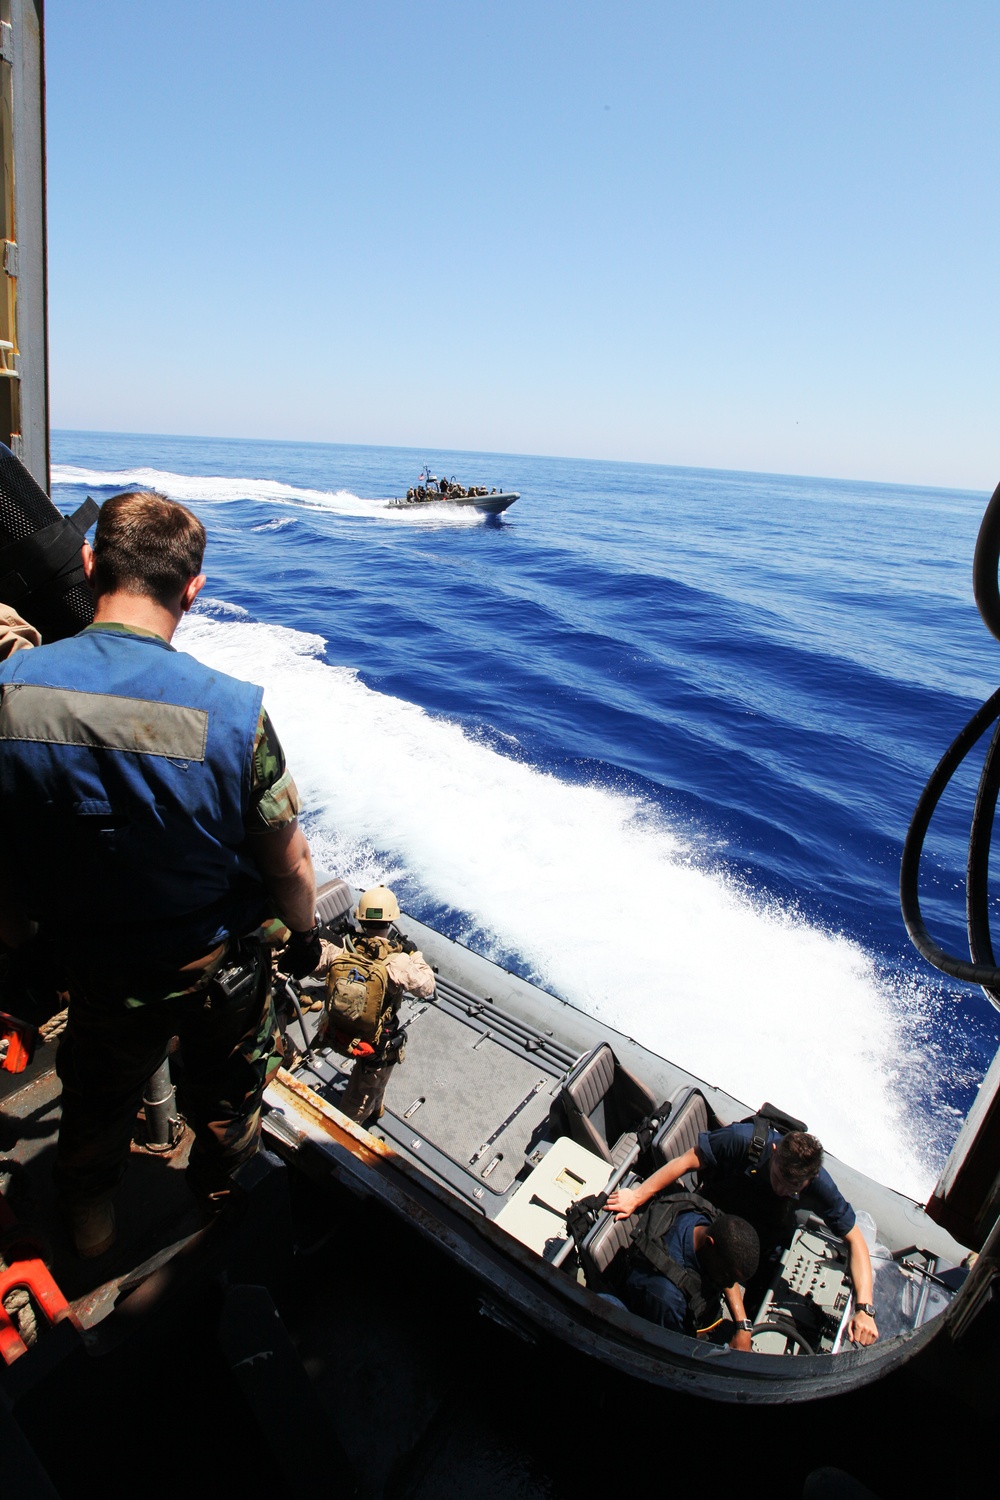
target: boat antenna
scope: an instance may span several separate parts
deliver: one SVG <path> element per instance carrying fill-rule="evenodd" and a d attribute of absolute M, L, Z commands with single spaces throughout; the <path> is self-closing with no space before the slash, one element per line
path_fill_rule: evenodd
<path fill-rule="evenodd" d="M 957 980 L 981 985 L 990 1001 L 1000 1010 L 1000 969 L 996 962 L 989 926 L 989 864 L 995 814 L 1000 788 L 1000 725 L 994 732 L 984 760 L 971 821 L 966 878 L 966 911 L 970 958 L 966 960 L 948 952 L 933 940 L 923 919 L 919 901 L 919 871 L 925 837 L 941 797 L 957 771 L 980 738 L 1000 717 L 1000 688 L 975 713 L 938 762 L 918 802 L 904 844 L 900 874 L 900 904 L 910 939 L 926 961 Z M 981 523 L 973 562 L 973 591 L 979 613 L 990 633 L 1000 642 L 1000 587 L 997 570 L 1000 563 L 1000 484 L 988 504 Z"/>

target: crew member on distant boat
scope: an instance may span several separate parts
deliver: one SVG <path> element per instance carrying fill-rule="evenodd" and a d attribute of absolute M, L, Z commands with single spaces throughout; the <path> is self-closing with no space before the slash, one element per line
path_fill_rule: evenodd
<path fill-rule="evenodd" d="M 177 1034 L 187 1071 L 185 1109 L 195 1134 L 187 1180 L 209 1212 L 226 1204 L 232 1172 L 257 1152 L 262 1097 L 275 1029 L 268 954 L 247 936 L 275 909 L 292 933 L 283 964 L 296 977 L 314 968 L 320 951 L 315 921 L 315 884 L 309 847 L 297 821 L 299 798 L 257 688 L 210 669 L 169 645 L 177 626 L 203 587 L 204 526 L 190 511 L 154 492 L 131 492 L 108 499 L 100 511 L 93 549 L 83 544 L 83 567 L 95 597 L 94 623 L 73 637 L 15 653 L 0 666 L 0 903 L 25 924 L 37 922 L 70 980 L 69 1018 L 56 1063 L 64 1089 L 54 1176 L 77 1251 L 86 1258 L 104 1254 L 116 1238 L 112 1197 L 126 1166 L 142 1089 Z"/>
<path fill-rule="evenodd" d="M 702 1173 L 700 1192 L 719 1208 L 745 1216 L 757 1230 L 764 1253 L 760 1280 L 765 1281 L 773 1274 L 774 1261 L 790 1241 L 796 1208 L 812 1209 L 832 1232 L 845 1240 L 854 1292 L 854 1312 L 847 1334 L 858 1345 L 872 1345 L 879 1337 L 873 1302 L 873 1279 L 870 1255 L 854 1211 L 823 1166 L 823 1149 L 817 1138 L 802 1131 L 783 1133 L 774 1127 L 761 1132 L 760 1151 L 755 1151 L 755 1122 L 746 1121 L 700 1134 L 696 1147 L 673 1159 L 635 1188 L 621 1188 L 610 1195 L 607 1206 L 620 1219 L 626 1218 L 688 1173 Z M 737 1323 L 746 1321 L 744 1298 L 739 1286 L 727 1289 L 727 1303 Z M 749 1323 L 737 1347 L 751 1349 Z M 756 1287 L 747 1291 L 752 1306 Z"/>
<path fill-rule="evenodd" d="M 359 1124 L 373 1123 L 382 1116 L 384 1095 L 394 1066 L 402 1062 L 406 1035 L 399 1030 L 398 1009 L 405 992 L 426 999 L 435 993 L 435 974 L 418 950 L 391 935 L 392 924 L 401 916 L 398 901 L 391 890 L 383 886 L 368 889 L 361 897 L 355 914 L 362 933 L 356 938 L 346 937 L 342 946 L 322 941 L 322 956 L 315 972 L 328 975 L 323 1027 L 336 1049 L 354 1058 L 354 1066 L 338 1108 Z"/>
<path fill-rule="evenodd" d="M 499 493 L 495 487 L 489 492 L 485 486 L 464 486 L 453 477 L 449 480 L 443 476 L 439 479 L 427 470 L 420 473 L 417 485 L 407 489 L 405 501 L 394 500 L 388 503 L 392 506 L 450 500 L 467 502 L 482 499 Z M 507 498 L 507 505 L 520 497 L 512 492 Z M 494 507 L 482 507 L 490 511 Z"/>

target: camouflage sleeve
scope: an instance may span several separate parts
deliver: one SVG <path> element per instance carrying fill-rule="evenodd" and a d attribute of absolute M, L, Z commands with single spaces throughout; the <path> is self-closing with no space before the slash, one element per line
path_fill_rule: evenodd
<path fill-rule="evenodd" d="M 400 952 L 391 954 L 386 965 L 391 978 L 403 989 L 419 998 L 428 998 L 434 993 L 436 981 L 434 972 L 419 950 L 415 950 L 411 953 Z"/>
<path fill-rule="evenodd" d="M 0 661 L 16 651 L 38 646 L 42 641 L 37 629 L 22 619 L 12 607 L 0 603 Z"/>
<path fill-rule="evenodd" d="M 347 950 L 343 946 L 334 944 L 327 940 L 321 938 L 321 957 L 320 961 L 312 972 L 312 976 L 322 976 L 327 974 L 335 960 L 346 955 Z"/>
<path fill-rule="evenodd" d="M 262 832 L 289 824 L 299 815 L 300 801 L 296 785 L 286 764 L 283 750 L 266 711 L 261 708 L 253 749 L 250 796 L 246 822 L 247 832 Z"/>

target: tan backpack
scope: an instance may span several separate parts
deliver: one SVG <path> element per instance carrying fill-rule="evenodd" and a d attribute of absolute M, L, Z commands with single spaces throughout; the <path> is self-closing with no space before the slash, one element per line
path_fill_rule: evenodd
<path fill-rule="evenodd" d="M 334 961 L 328 973 L 325 1006 L 328 1031 L 333 1033 L 336 1041 L 361 1041 L 377 1048 L 386 1021 L 393 1011 L 386 960 L 396 949 L 382 937 L 366 937 L 355 939 L 344 936 L 345 954 Z"/>

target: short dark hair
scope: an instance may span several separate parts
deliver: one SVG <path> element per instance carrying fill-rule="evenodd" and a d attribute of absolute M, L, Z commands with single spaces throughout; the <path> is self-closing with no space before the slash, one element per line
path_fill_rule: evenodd
<path fill-rule="evenodd" d="M 93 545 L 94 559 L 93 588 L 97 595 L 120 592 L 146 596 L 167 607 L 173 605 L 189 580 L 201 572 L 206 540 L 204 525 L 183 506 L 154 491 L 130 491 L 108 498 L 100 508 Z"/>
<path fill-rule="evenodd" d="M 775 1161 L 781 1176 L 797 1193 L 816 1177 L 823 1164 L 823 1147 L 815 1136 L 799 1131 L 784 1135 L 776 1146 Z"/>
<path fill-rule="evenodd" d="M 725 1287 L 738 1283 L 745 1286 L 757 1271 L 760 1255 L 760 1246 L 757 1232 L 745 1219 L 732 1215 L 724 1214 L 715 1219 L 707 1230 L 713 1243 L 707 1256 L 705 1269 L 718 1284 Z"/>

